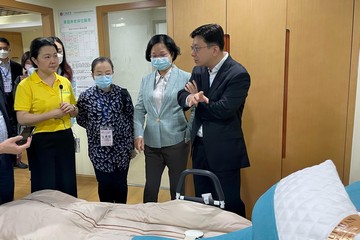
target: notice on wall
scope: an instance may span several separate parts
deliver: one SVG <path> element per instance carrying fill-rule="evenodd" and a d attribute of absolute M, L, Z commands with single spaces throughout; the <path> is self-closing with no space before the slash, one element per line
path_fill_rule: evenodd
<path fill-rule="evenodd" d="M 94 82 L 91 76 L 91 64 L 94 59 L 99 56 L 97 29 L 96 14 L 95 9 L 91 10 L 67 11 L 59 11 L 60 38 L 64 44 L 65 48 L 67 61 L 68 61 L 74 72 L 73 83 L 74 92 L 77 97 L 85 90 L 94 85 Z"/>

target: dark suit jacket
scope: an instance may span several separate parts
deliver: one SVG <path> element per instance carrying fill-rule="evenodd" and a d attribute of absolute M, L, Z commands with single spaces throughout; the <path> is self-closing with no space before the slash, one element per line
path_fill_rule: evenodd
<path fill-rule="evenodd" d="M 14 94 L 12 93 L 4 93 L 4 83 L 3 78 L 1 73 L 0 76 L 0 90 L 4 96 L 5 98 L 6 109 L 8 114 L 11 125 L 15 132 L 17 128 L 17 124 L 16 113 L 14 110 Z M 23 74 L 23 70 L 22 66 L 18 63 L 10 60 L 10 65 L 12 81 L 12 89 L 14 92 L 15 88 L 15 81 L 17 77 Z"/>
<path fill-rule="evenodd" d="M 192 73 L 191 80 L 195 80 L 199 91 L 204 91 L 205 96 L 209 98 L 209 104 L 203 103 L 199 103 L 196 108 L 191 135 L 193 144 L 196 135 L 201 125 L 203 128 L 203 142 L 210 169 L 221 171 L 232 170 L 250 166 L 242 129 L 242 115 L 246 98 L 248 94 L 248 90 L 250 86 L 250 76 L 244 67 L 235 61 L 229 56 L 219 70 L 213 82 L 211 87 L 209 87 L 209 75 L 207 67 L 194 67 Z M 178 103 L 187 111 L 186 98 L 189 94 L 185 89 L 178 92 Z"/>
<path fill-rule="evenodd" d="M 14 132 L 14 129 L 10 121 L 10 119 L 8 115 L 5 101 L 5 95 L 3 89 L 0 88 L 0 110 L 3 115 L 7 128 L 8 133 L 8 137 L 12 137 L 16 135 L 16 132 Z M 13 160 L 15 160 L 16 159 L 16 155 L 10 155 Z"/>
<path fill-rule="evenodd" d="M 3 115 L 7 128 L 8 133 L 9 137 L 11 137 L 15 136 L 15 134 L 11 125 L 10 121 L 6 108 L 4 92 L 1 89 L 0 91 L 0 110 Z"/>

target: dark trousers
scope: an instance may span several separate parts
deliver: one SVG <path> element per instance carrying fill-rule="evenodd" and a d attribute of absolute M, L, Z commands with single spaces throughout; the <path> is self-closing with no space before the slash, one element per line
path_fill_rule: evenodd
<path fill-rule="evenodd" d="M 152 148 L 145 145 L 145 169 L 146 181 L 144 191 L 144 197 L 143 199 L 144 203 L 149 202 L 158 202 L 158 195 L 161 182 L 162 174 L 166 165 L 169 169 L 168 173 L 169 177 L 171 199 L 175 199 L 176 189 L 180 175 L 186 168 L 190 146 L 183 141 L 175 145 L 166 147 L 158 148 Z"/>
<path fill-rule="evenodd" d="M 95 173 L 98 183 L 98 192 L 99 198 L 101 202 L 120 203 L 126 203 L 127 199 L 128 191 L 127 178 L 128 172 L 128 168 L 124 170 L 117 169 L 113 172 L 108 173 L 99 171 L 100 170 L 95 169 Z"/>
<path fill-rule="evenodd" d="M 227 171 L 216 171 L 216 169 L 212 169 L 209 167 L 203 143 L 201 138 L 196 137 L 194 142 L 192 160 L 193 158 L 193 169 L 201 169 L 208 170 L 214 173 L 218 178 L 220 182 L 222 189 L 224 193 L 225 201 L 225 210 L 233 212 L 244 217 L 245 217 L 245 206 L 240 196 L 240 188 L 241 184 L 240 169 L 231 170 Z M 214 199 L 218 199 L 214 186 L 210 178 L 202 176 L 194 176 L 194 181 L 195 191 L 196 197 L 201 197 L 201 194 L 206 193 L 211 193 Z M 223 159 L 219 159 L 219 161 L 223 161 Z"/>
<path fill-rule="evenodd" d="M 31 145 L 27 152 L 30 165 L 31 165 L 31 192 L 48 189 L 58 190 L 73 196 L 77 198 L 76 173 L 74 139 L 73 134 L 71 129 L 70 129 L 60 131 L 43 133 L 38 133 L 33 136 Z"/>
<path fill-rule="evenodd" d="M 3 204 L 12 201 L 14 198 L 14 173 L 12 156 L 5 154 L 0 154 L 0 204 Z"/>

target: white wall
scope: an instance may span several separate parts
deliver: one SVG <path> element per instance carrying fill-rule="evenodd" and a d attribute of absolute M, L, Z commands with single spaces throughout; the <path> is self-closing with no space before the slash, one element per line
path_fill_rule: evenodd
<path fill-rule="evenodd" d="M 166 16 L 165 9 L 148 9 L 144 10 L 134 10 L 110 13 L 108 19 L 111 58 L 114 64 L 115 71 L 114 76 L 114 83 L 128 89 L 131 95 L 134 105 L 136 104 L 138 93 L 140 87 L 141 79 L 146 75 L 153 71 L 151 63 L 146 61 L 145 56 L 145 52 L 148 41 L 155 33 L 155 27 L 153 23 L 159 20 L 166 20 Z M 114 27 L 120 24 L 125 25 L 121 27 Z"/>

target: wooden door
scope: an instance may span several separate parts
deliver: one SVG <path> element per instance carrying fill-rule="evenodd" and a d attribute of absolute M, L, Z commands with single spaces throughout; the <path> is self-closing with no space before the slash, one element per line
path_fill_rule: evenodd
<path fill-rule="evenodd" d="M 347 111 L 349 104 L 348 99 L 349 95 L 353 13 L 353 0 L 288 0 L 287 27 L 289 31 L 287 108 L 286 121 L 286 134 L 285 149 L 282 164 L 282 177 L 300 169 L 320 163 L 327 159 L 333 159 L 341 178 L 343 177 L 344 162 L 351 159 L 345 159 L 347 120 L 353 115 Z"/>
<path fill-rule="evenodd" d="M 0 31 L 0 36 L 6 38 L 10 43 L 10 45 L 11 51 L 9 56 L 11 60 L 21 63 L 21 58 L 23 53 L 23 49 L 22 34 L 19 32 L 12 32 Z"/>
<path fill-rule="evenodd" d="M 181 54 L 176 60 L 175 64 L 182 69 L 191 72 L 194 64 L 191 54 L 190 48 L 192 41 L 190 34 L 196 28 L 204 24 L 213 23 L 219 23 L 223 28 L 226 33 L 226 0 L 167 0 L 167 12 L 168 32 L 174 39 L 176 43 L 181 49 Z"/>
<path fill-rule="evenodd" d="M 230 42 L 231 56 L 247 68 L 251 78 L 251 84 L 243 115 L 243 126 L 251 167 L 242 170 L 242 197 L 245 201 L 248 217 L 250 217 L 253 205 L 264 192 L 281 178 L 281 157 L 282 141 L 283 107 L 284 71 L 285 32 L 286 16 L 286 0 L 259 0 L 255 1 L 239 0 L 228 0 L 227 16 L 228 32 L 230 36 Z"/>

